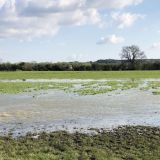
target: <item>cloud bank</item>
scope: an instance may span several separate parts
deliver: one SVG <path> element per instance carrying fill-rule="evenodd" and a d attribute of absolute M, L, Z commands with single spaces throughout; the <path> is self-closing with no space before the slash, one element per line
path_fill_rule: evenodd
<path fill-rule="evenodd" d="M 102 26 L 104 22 L 101 13 L 102 10 L 112 9 L 119 8 L 123 8 L 128 6 L 141 4 L 143 0 L 91 0 L 33 0 L 0 0 L 0 38 L 11 38 L 26 39 L 30 39 L 45 36 L 53 36 L 58 33 L 61 28 L 67 26 L 74 26 L 93 25 Z M 119 25 L 119 28 L 122 28 L 130 26 L 140 17 L 140 15 L 127 13 L 128 14 L 113 14 L 112 17 Z"/>

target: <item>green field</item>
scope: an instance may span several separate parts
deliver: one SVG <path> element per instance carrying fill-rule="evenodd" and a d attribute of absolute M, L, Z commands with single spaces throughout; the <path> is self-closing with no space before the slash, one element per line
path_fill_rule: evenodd
<path fill-rule="evenodd" d="M 98 134 L 90 135 L 79 133 L 70 134 L 66 132 L 61 131 L 52 133 L 41 133 L 38 137 L 33 135 L 29 134 L 27 136 L 14 139 L 11 137 L 0 137 L 0 160 L 160 160 L 160 129 L 152 127 L 144 127 L 140 126 L 134 127 L 127 126 L 125 127 L 120 127 L 111 131 L 106 131 L 104 130 L 100 132 L 97 129 Z"/>
<path fill-rule="evenodd" d="M 47 72 L 42 71 L 44 72 L 38 71 L 40 72 L 34 72 L 30 71 L 30 72 L 19 71 L 17 72 L 0 72 L 0 79 L 96 79 L 115 78 L 160 78 L 160 71 L 83 71 L 85 72 L 69 71 L 51 72 L 45 71 Z"/>

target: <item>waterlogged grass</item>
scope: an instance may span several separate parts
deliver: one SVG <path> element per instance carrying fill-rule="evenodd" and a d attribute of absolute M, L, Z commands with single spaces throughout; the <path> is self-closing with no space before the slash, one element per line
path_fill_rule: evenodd
<path fill-rule="evenodd" d="M 160 95 L 160 90 L 156 91 L 151 92 L 155 95 Z"/>
<path fill-rule="evenodd" d="M 90 81 L 92 82 L 87 82 L 75 83 L 77 82 L 71 83 L 64 83 L 46 82 L 0 82 L 0 93 L 9 93 L 13 94 L 25 92 L 30 92 L 40 90 L 56 89 L 63 90 L 67 92 L 70 92 L 81 95 L 89 95 L 102 94 L 110 92 L 117 90 L 125 90 L 138 87 L 139 83 L 138 81 L 96 81 Z M 75 87 L 78 85 L 80 87 Z"/>
<path fill-rule="evenodd" d="M 22 79 L 96 79 L 115 78 L 160 78 L 160 71 L 60 71 L 54 72 L 56 71 L 46 71 L 40 72 L 42 71 L 37 72 L 33 72 L 31 71 L 27 72 L 23 71 L 18 71 L 16 72 L 0 72 L 0 79 Z"/>
<path fill-rule="evenodd" d="M 19 93 L 26 92 L 34 90 L 38 90 L 57 89 L 64 90 L 68 92 L 72 92 L 76 94 L 83 95 L 89 95 L 102 94 L 118 90 L 127 90 L 133 88 L 137 88 L 140 83 L 141 83 L 139 79 L 148 78 L 160 78 L 160 71 L 92 71 L 76 72 L 72 71 L 52 72 L 25 72 L 19 71 L 17 72 L 0 72 L 0 80 L 14 80 L 16 79 L 23 80 L 24 82 L 18 82 L 14 83 L 10 82 L 0 82 L 0 93 Z M 60 83 L 34 82 L 25 82 L 28 79 L 93 79 L 93 81 L 92 82 L 82 83 Z M 148 90 L 151 88 L 155 87 L 157 88 L 151 90 L 154 95 L 159 95 L 160 93 L 160 87 L 155 86 L 160 84 L 148 84 L 148 86 L 146 87 L 140 88 L 144 90 Z M 110 81 L 102 82 L 95 81 L 100 79 L 110 79 Z M 125 79 L 123 83 L 123 81 L 117 81 L 113 79 L 122 79 L 124 78 Z M 76 84 L 80 85 L 78 86 L 80 87 L 75 87 Z M 131 80 L 126 80 L 126 78 Z"/>
<path fill-rule="evenodd" d="M 80 95 L 92 95 L 109 93 L 115 91 L 122 91 L 131 89 L 136 88 L 144 91 L 148 91 L 155 95 L 160 95 L 160 81 L 151 81 L 145 82 L 140 80 L 136 80 L 132 79 L 133 80 L 121 80 L 103 81 L 99 81 L 79 82 L 24 82 L 26 81 L 20 82 L 0 82 L 0 93 L 4 93 L 15 94 L 26 92 L 30 92 L 42 90 L 46 90 L 46 91 L 50 89 L 54 90 L 55 89 L 62 90 L 66 92 L 72 93 Z"/>
<path fill-rule="evenodd" d="M 137 88 L 138 87 L 140 82 L 138 81 L 110 81 L 98 82 L 95 81 L 91 82 L 82 84 L 82 87 L 77 89 L 75 89 L 72 91 L 81 95 L 89 95 L 102 94 L 118 90 L 126 90 L 134 88 Z"/>
<path fill-rule="evenodd" d="M 150 81 L 152 82 L 147 82 L 146 86 L 141 89 L 143 90 L 150 91 L 155 95 L 160 95 L 160 81 Z"/>
<path fill-rule="evenodd" d="M 51 133 L 43 133 L 36 135 L 28 134 L 27 136 L 14 139 L 11 136 L 7 137 L 0 137 L 0 160 L 43 160 L 41 159 L 49 160 L 160 160 L 160 128 L 138 126 L 134 127 L 130 126 L 126 126 L 124 127 L 120 127 L 111 131 L 102 130 L 102 131 L 97 130 L 98 134 L 89 135 L 80 133 L 76 133 L 70 134 L 64 131 L 62 131 Z"/>
<path fill-rule="evenodd" d="M 40 90 L 57 89 L 64 90 L 68 90 L 68 88 L 72 87 L 73 84 L 71 83 L 57 83 L 41 82 L 33 82 L 35 83 L 29 82 L 0 82 L 0 93 L 9 93 L 14 94 L 26 92 L 30 92 Z"/>

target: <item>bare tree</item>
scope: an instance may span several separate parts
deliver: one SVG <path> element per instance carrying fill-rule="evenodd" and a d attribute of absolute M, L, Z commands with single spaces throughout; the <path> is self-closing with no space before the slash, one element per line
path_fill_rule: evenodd
<path fill-rule="evenodd" d="M 136 60 L 141 60 L 146 58 L 146 56 L 144 52 L 140 50 L 140 49 L 139 47 L 135 45 L 130 45 L 132 46 L 127 46 L 122 48 L 122 52 L 121 52 L 120 56 L 122 60 L 127 60 L 127 63 L 128 61 L 131 65 L 133 69 L 134 69 L 136 62 L 139 62 Z"/>

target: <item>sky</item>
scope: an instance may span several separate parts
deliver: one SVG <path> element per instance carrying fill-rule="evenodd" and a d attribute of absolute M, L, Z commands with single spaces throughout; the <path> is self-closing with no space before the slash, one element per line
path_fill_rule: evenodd
<path fill-rule="evenodd" d="M 94 61 L 100 59 L 118 59 L 123 46 L 138 45 L 142 51 L 144 51 L 148 58 L 160 58 L 160 0 L 0 0 L 0 62 L 17 62 L 24 61 L 33 62 L 31 61 L 44 62 L 77 61 Z"/>

